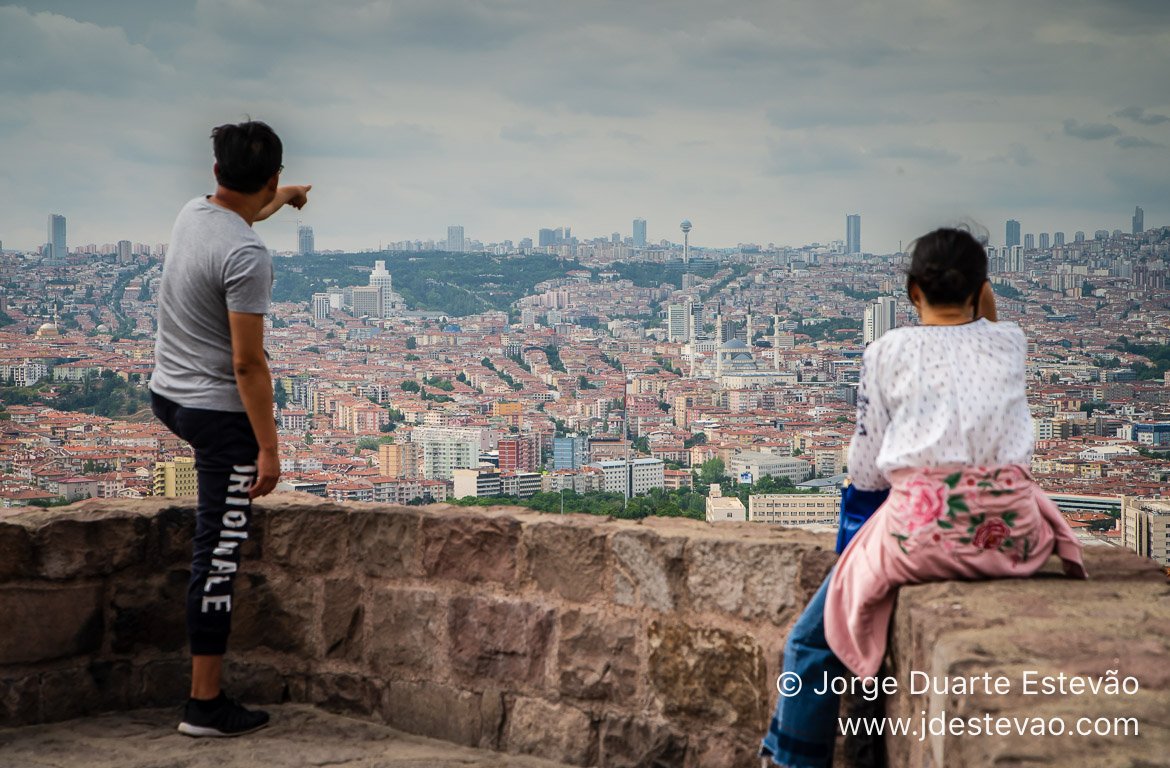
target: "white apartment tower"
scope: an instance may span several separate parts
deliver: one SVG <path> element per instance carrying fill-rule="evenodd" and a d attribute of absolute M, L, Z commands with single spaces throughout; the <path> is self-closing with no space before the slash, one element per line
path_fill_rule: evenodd
<path fill-rule="evenodd" d="M 864 343 L 868 345 L 896 326 L 896 303 L 893 297 L 884 296 L 879 298 L 871 304 L 866 307 L 864 319 Z"/>

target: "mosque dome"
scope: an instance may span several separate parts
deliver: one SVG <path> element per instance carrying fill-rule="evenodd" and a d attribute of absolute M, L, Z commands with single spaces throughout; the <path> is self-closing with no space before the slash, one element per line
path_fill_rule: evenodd
<path fill-rule="evenodd" d="M 40 326 L 36 332 L 36 338 L 55 337 L 60 335 L 59 330 L 56 324 L 51 322 L 46 322 Z"/>

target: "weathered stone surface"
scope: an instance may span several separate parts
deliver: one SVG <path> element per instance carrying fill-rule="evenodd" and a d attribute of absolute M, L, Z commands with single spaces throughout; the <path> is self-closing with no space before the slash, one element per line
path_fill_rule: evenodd
<path fill-rule="evenodd" d="M 151 565 L 157 570 L 169 570 L 173 568 L 190 567 L 192 552 L 192 543 L 195 527 L 195 512 L 193 503 L 190 507 L 169 506 L 161 509 L 153 520 L 153 538 L 148 547 Z"/>
<path fill-rule="evenodd" d="M 19 523 L 0 520 L 0 582 L 30 576 L 33 572 L 33 557 L 32 538 L 27 528 Z"/>
<path fill-rule="evenodd" d="M 598 763 L 599 768 L 673 768 L 684 764 L 688 740 L 686 736 L 674 731 L 665 720 L 646 720 L 630 717 L 607 715 L 600 724 L 600 749 Z"/>
<path fill-rule="evenodd" d="M 185 701 L 190 691 L 190 658 L 173 658 L 147 663 L 137 670 L 136 678 L 137 682 L 133 706 L 154 706 L 175 705 Z M 230 681 L 225 679 L 225 685 L 231 685 Z"/>
<path fill-rule="evenodd" d="M 179 651 L 186 646 L 186 628 L 185 607 L 189 572 L 174 570 L 163 574 L 142 578 L 123 577 L 114 584 L 111 605 L 112 618 L 110 632 L 111 649 L 116 653 L 131 653 L 138 649 L 155 648 L 165 651 Z"/>
<path fill-rule="evenodd" d="M 607 555 L 606 532 L 595 524 L 591 525 L 549 522 L 528 526 L 523 534 L 526 547 L 526 577 L 540 590 L 553 593 L 572 601 L 583 602 L 598 598 L 606 591 L 610 572 Z"/>
<path fill-rule="evenodd" d="M 103 575 L 128 566 L 142 563 L 145 559 L 151 523 L 148 518 L 138 515 L 120 515 L 116 513 L 83 511 L 50 520 L 39 527 L 33 535 L 37 571 L 49 579 L 67 579 Z"/>
<path fill-rule="evenodd" d="M 322 621 L 322 629 L 325 657 L 330 658 L 356 660 L 361 658 L 364 646 L 363 630 L 364 610 L 362 603 L 362 586 L 351 579 L 327 579 L 324 585 L 324 607 Z"/>
<path fill-rule="evenodd" d="M 766 541 L 754 542 L 741 540 L 723 541 L 697 540 L 687 546 L 687 584 L 693 610 L 720 612 L 754 622 L 769 621 L 776 625 L 783 625 L 794 612 L 804 608 L 796 603 L 799 594 L 798 575 L 802 552 L 780 542 Z"/>
<path fill-rule="evenodd" d="M 278 703 L 290 700 L 288 677 L 272 664 L 250 658 L 242 659 L 239 654 L 233 655 L 229 652 L 224 661 L 223 685 L 233 698 L 256 704 L 265 704 Z"/>
<path fill-rule="evenodd" d="M 98 650 L 103 642 L 102 586 L 98 583 L 17 587 L 0 587 L 0 613 L 5 629 L 0 632 L 0 665 L 27 662 L 37 662 L 73 656 Z"/>
<path fill-rule="evenodd" d="M 349 512 L 349 556 L 351 561 L 368 575 L 386 578 L 399 578 L 415 575 L 419 572 L 418 557 L 416 546 L 421 512 L 405 508 L 390 508 L 374 511 L 364 507 Z"/>
<path fill-rule="evenodd" d="M 505 728 L 506 749 L 510 752 L 536 755 L 559 762 L 581 766 L 587 766 L 596 764 L 597 748 L 597 728 L 586 713 L 566 704 L 554 704 L 535 698 L 517 698 L 511 707 Z"/>
<path fill-rule="evenodd" d="M 71 666 L 41 673 L 41 702 L 46 715 L 51 714 L 51 719 L 69 719 L 107 710 L 126 709 L 131 703 L 132 669 L 128 662 L 110 662 L 96 661 L 84 666 Z"/>
<path fill-rule="evenodd" d="M 348 545 L 347 514 L 343 509 L 324 504 L 315 507 L 293 506 L 278 503 L 274 505 L 266 505 L 263 541 L 263 557 L 267 560 L 296 569 L 304 574 L 329 572 L 345 557 Z"/>
<path fill-rule="evenodd" d="M 837 554 L 832 548 L 810 547 L 803 550 L 800 557 L 794 603 L 800 611 L 809 602 L 821 585 L 838 558 Z"/>
<path fill-rule="evenodd" d="M 235 650 L 265 647 L 278 652 L 316 654 L 319 637 L 318 623 L 316 619 L 321 604 L 316 581 L 273 572 L 269 574 L 259 573 L 238 573 L 232 604 L 233 616 L 229 648 Z"/>
<path fill-rule="evenodd" d="M 37 723 L 43 720 L 42 714 L 39 677 L 35 673 L 11 677 L 0 677 L 0 726 L 6 727 Z"/>
<path fill-rule="evenodd" d="M 557 663 L 561 692 L 565 695 L 583 699 L 607 700 L 622 704 L 628 703 L 636 696 L 641 675 L 637 644 L 639 624 L 634 618 L 609 616 L 599 612 L 574 609 L 561 613 Z"/>
<path fill-rule="evenodd" d="M 701 718 L 710 725 L 741 725 L 756 726 L 764 721 L 772 689 L 766 678 L 763 654 L 756 640 L 751 637 L 713 628 L 695 628 L 676 622 L 656 621 L 651 623 L 648 634 L 650 646 L 649 683 L 665 714 Z"/>
<path fill-rule="evenodd" d="M 688 757 L 684 765 L 688 768 L 755 768 L 760 765 L 760 758 L 757 756 L 762 729 L 749 732 L 705 729 L 702 735 L 691 740 Z M 876 768 L 876 766 L 856 766 L 850 765 L 849 768 Z"/>
<path fill-rule="evenodd" d="M 684 557 L 686 539 L 677 536 L 666 537 L 652 531 L 624 529 L 611 534 L 609 544 L 612 555 L 614 601 L 621 605 L 646 607 L 659 612 L 672 612 L 685 600 L 686 567 Z"/>
<path fill-rule="evenodd" d="M 370 668 L 375 674 L 387 676 L 393 673 L 398 677 L 427 676 L 445 664 L 445 646 L 444 639 L 446 608 L 445 600 L 433 590 L 379 587 L 369 597 L 370 625 L 367 656 Z"/>
<path fill-rule="evenodd" d="M 382 717 L 387 724 L 404 731 L 469 746 L 477 745 L 481 741 L 483 730 L 480 714 L 481 695 L 439 684 L 408 682 L 390 682 L 383 698 Z"/>
<path fill-rule="evenodd" d="M 377 680 L 357 675 L 335 674 L 318 674 L 310 678 L 308 692 L 310 702 L 331 712 L 364 716 L 375 714 L 381 710 L 383 697 L 384 684 Z"/>
<path fill-rule="evenodd" d="M 512 585 L 516 580 L 517 548 L 520 538 L 521 526 L 516 520 L 506 517 L 491 517 L 477 513 L 455 513 L 423 516 L 421 527 L 422 544 L 421 549 L 422 565 L 426 576 L 431 578 L 452 579 L 473 583 L 486 581 Z"/>
<path fill-rule="evenodd" d="M 541 686 L 544 681 L 554 620 L 554 612 L 538 604 L 476 596 L 459 596 L 451 600 L 448 625 L 451 665 L 455 672 L 473 680 L 495 681 L 520 687 Z"/>

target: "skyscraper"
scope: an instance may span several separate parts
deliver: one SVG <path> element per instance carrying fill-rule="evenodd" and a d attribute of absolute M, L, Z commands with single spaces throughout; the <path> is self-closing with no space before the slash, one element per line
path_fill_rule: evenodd
<path fill-rule="evenodd" d="M 693 305 L 691 301 L 678 304 L 670 304 L 667 308 L 667 322 L 668 340 L 672 342 L 685 342 L 691 340 L 695 329 L 693 319 Z"/>
<path fill-rule="evenodd" d="M 132 245 L 130 241 L 126 240 L 119 240 L 116 246 L 117 250 L 117 255 L 119 264 L 130 264 L 132 257 Z"/>
<path fill-rule="evenodd" d="M 63 259 L 67 255 L 66 232 L 66 218 L 62 215 L 51 213 L 48 217 L 48 233 L 47 242 L 49 246 L 48 256 L 53 259 Z"/>
<path fill-rule="evenodd" d="M 554 230 L 550 228 L 541 228 L 538 233 L 538 247 L 546 247 L 554 245 L 556 241 L 556 235 Z"/>
<path fill-rule="evenodd" d="M 1144 232 L 1144 210 L 1139 206 L 1135 208 L 1135 212 L 1132 219 L 1132 234 L 1136 235 Z"/>
<path fill-rule="evenodd" d="M 447 230 L 447 250 L 453 252 L 465 252 L 464 227 L 455 225 L 457 226 L 449 226 Z"/>
<path fill-rule="evenodd" d="M 849 214 L 846 218 L 846 254 L 857 254 L 861 253 L 861 218 L 860 214 Z"/>
<path fill-rule="evenodd" d="M 1035 250 L 1035 235 L 1030 233 L 1024 235 L 1024 250 Z"/>
<path fill-rule="evenodd" d="M 393 306 L 393 282 L 391 273 L 387 271 L 384 260 L 377 260 L 369 279 L 369 286 L 374 287 L 379 289 L 381 296 L 382 317 L 390 313 L 387 311 Z"/>
<path fill-rule="evenodd" d="M 1077 243 L 1083 243 L 1085 240 L 1085 231 L 1077 231 L 1074 235 L 1074 241 Z"/>
<path fill-rule="evenodd" d="M 298 254 L 302 256 L 310 255 L 315 253 L 315 241 L 313 227 L 301 224 L 298 228 Z"/>
<path fill-rule="evenodd" d="M 1041 233 L 1039 236 L 1039 246 L 1040 250 L 1048 250 L 1050 246 L 1050 237 L 1048 233 Z"/>
<path fill-rule="evenodd" d="M 1021 229 L 1020 222 L 1016 220 L 1008 220 L 1006 224 L 1005 244 L 1009 249 L 1014 246 L 1021 245 Z"/>
<path fill-rule="evenodd" d="M 1012 273 L 1020 273 L 1025 271 L 1024 248 L 1019 245 L 1015 245 L 1010 248 L 1006 249 L 1005 260 L 1005 271 Z"/>
<path fill-rule="evenodd" d="M 633 221 L 633 246 L 637 248 L 642 248 L 646 247 L 647 241 L 647 225 L 645 219 L 635 218 Z"/>
<path fill-rule="evenodd" d="M 1060 247 L 1065 245 L 1065 233 L 1062 231 L 1056 231 L 1053 236 L 1053 243 L 1055 247 Z"/>
<path fill-rule="evenodd" d="M 896 303 L 894 297 L 882 296 L 866 307 L 864 318 L 864 343 L 868 345 L 896 326 Z"/>

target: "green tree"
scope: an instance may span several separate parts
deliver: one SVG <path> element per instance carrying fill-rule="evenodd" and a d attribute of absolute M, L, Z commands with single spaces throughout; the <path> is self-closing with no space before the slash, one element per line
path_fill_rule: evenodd
<path fill-rule="evenodd" d="M 408 350 L 415 350 L 418 346 L 417 341 L 415 337 L 411 336 L 412 337 L 408 337 L 405 343 L 405 348 Z"/>
<path fill-rule="evenodd" d="M 727 478 L 725 465 L 722 459 L 716 457 L 708 460 L 701 464 L 699 469 L 698 482 L 704 486 L 721 482 Z"/>
<path fill-rule="evenodd" d="M 400 385 L 400 387 L 403 391 L 415 393 L 420 392 L 422 388 L 418 382 L 411 380 L 404 380 Z"/>

